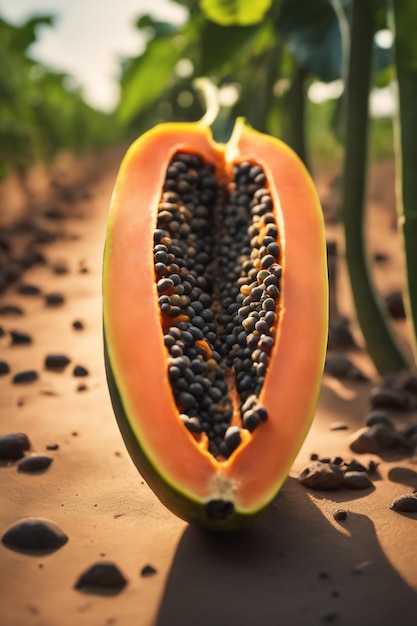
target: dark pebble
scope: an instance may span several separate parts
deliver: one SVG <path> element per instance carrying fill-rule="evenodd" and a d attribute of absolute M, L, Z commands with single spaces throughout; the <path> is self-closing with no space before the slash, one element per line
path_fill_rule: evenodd
<path fill-rule="evenodd" d="M 74 322 L 73 320 L 72 327 L 76 330 L 83 330 L 84 328 L 84 323 L 80 320 L 75 320 Z"/>
<path fill-rule="evenodd" d="M 30 449 L 30 441 L 26 434 L 22 433 L 12 433 L 0 437 L 0 458 L 3 459 L 17 460 L 24 456 L 24 452 Z"/>
<path fill-rule="evenodd" d="M 73 372 L 73 376 L 76 377 L 84 377 L 89 375 L 89 372 L 85 367 L 78 365 L 74 367 Z"/>
<path fill-rule="evenodd" d="M 417 492 L 414 493 L 402 495 L 398 497 L 391 503 L 390 508 L 397 512 L 405 512 L 412 513 L 417 512 Z"/>
<path fill-rule="evenodd" d="M 147 577 L 155 575 L 157 572 L 157 571 L 153 566 L 148 564 L 143 567 L 140 575 L 143 577 Z"/>
<path fill-rule="evenodd" d="M 15 374 L 13 378 L 13 384 L 23 384 L 32 382 L 38 379 L 38 373 L 34 370 L 25 370 Z"/>
<path fill-rule="evenodd" d="M 120 591 L 127 585 L 127 580 L 123 575 L 115 564 L 111 562 L 100 562 L 92 565 L 79 577 L 74 586 L 76 589 L 93 592 L 95 590 L 104 589 L 116 591 Z"/>
<path fill-rule="evenodd" d="M 334 350 L 350 348 L 357 348 L 356 342 L 350 329 L 348 321 L 343 320 L 343 321 L 333 323 L 329 325 L 328 346 L 328 350 Z"/>
<path fill-rule="evenodd" d="M 347 511 L 343 509 L 337 509 L 333 514 L 333 518 L 337 521 L 343 521 L 347 519 Z"/>
<path fill-rule="evenodd" d="M 68 273 L 69 269 L 67 263 L 64 261 L 55 261 L 57 262 L 53 263 L 52 268 L 53 272 L 58 275 L 63 275 Z"/>
<path fill-rule="evenodd" d="M 11 345 L 27 345 L 32 343 L 32 337 L 27 333 L 20 331 L 16 330 L 12 330 L 11 332 L 10 330 L 11 341 Z"/>
<path fill-rule="evenodd" d="M 19 472 L 24 472 L 29 473 L 42 471 L 48 468 L 52 462 L 53 459 L 51 457 L 39 455 L 25 457 L 18 462 L 17 467 Z"/>
<path fill-rule="evenodd" d="M 39 295 L 41 294 L 41 290 L 38 286 L 31 284 L 20 284 L 17 289 L 18 293 L 22 294 L 23 295 Z"/>
<path fill-rule="evenodd" d="M 5 375 L 7 375 L 9 372 L 10 374 L 10 367 L 8 363 L 6 361 L 0 360 L 0 376 Z"/>
<path fill-rule="evenodd" d="M 406 318 L 406 314 L 403 299 L 402 293 L 398 290 L 394 290 L 386 296 L 385 300 L 390 316 L 394 319 L 401 319 L 401 320 Z"/>
<path fill-rule="evenodd" d="M 22 316 L 24 313 L 22 308 L 18 306 L 9 304 L 5 304 L 5 305 L 0 306 L 0 316 L 11 316 L 15 317 Z"/>
<path fill-rule="evenodd" d="M 335 378 L 352 380 L 362 382 L 368 381 L 368 377 L 348 359 L 345 355 L 336 353 L 327 356 L 325 364 L 325 372 Z"/>
<path fill-rule="evenodd" d="M 378 388 L 371 391 L 370 398 L 370 402 L 373 409 L 392 409 L 407 410 L 409 407 L 409 400 L 407 394 L 404 392 L 399 390 L 386 388 Z"/>
<path fill-rule="evenodd" d="M 70 362 L 70 358 L 63 354 L 50 354 L 46 356 L 44 364 L 46 369 L 53 370 L 63 370 Z"/>
<path fill-rule="evenodd" d="M 68 541 L 68 537 L 60 528 L 57 524 L 49 520 L 41 518 L 26 518 L 21 520 L 8 529 L 2 538 L 2 542 L 8 547 L 25 551 L 48 550 L 55 550 L 63 546 Z"/>
<path fill-rule="evenodd" d="M 58 293 L 50 293 L 45 295 L 45 302 L 46 306 L 52 307 L 59 306 L 63 304 L 65 300 L 65 298 L 62 294 Z"/>
<path fill-rule="evenodd" d="M 347 463 L 344 469 L 348 472 L 348 471 L 353 472 L 366 472 L 367 468 L 355 459 L 353 459 L 348 463 Z"/>
<path fill-rule="evenodd" d="M 339 488 L 343 483 L 344 476 L 342 471 L 338 466 L 331 463 L 323 463 L 318 461 L 311 464 L 300 473 L 298 479 L 304 486 L 321 490 L 334 490 Z"/>
<path fill-rule="evenodd" d="M 350 448 L 355 452 L 360 454 L 367 453 L 375 453 L 380 451 L 390 449 L 396 446 L 400 441 L 400 437 L 393 428 L 385 424 L 377 423 L 370 427 L 365 427 L 356 431 L 350 444 Z"/>
<path fill-rule="evenodd" d="M 392 427 L 394 426 L 392 419 L 382 410 L 377 409 L 372 411 L 366 416 L 365 421 L 366 426 L 370 427 L 375 424 L 380 423 L 385 424 Z"/>
<path fill-rule="evenodd" d="M 57 443 L 53 444 L 50 444 L 46 445 L 46 449 L 50 451 L 54 451 L 59 449 L 59 444 L 55 444 Z"/>
<path fill-rule="evenodd" d="M 369 477 L 363 472 L 349 471 L 344 473 L 344 486 L 350 489 L 356 489 L 360 490 L 363 489 L 367 489 L 374 486 Z"/>

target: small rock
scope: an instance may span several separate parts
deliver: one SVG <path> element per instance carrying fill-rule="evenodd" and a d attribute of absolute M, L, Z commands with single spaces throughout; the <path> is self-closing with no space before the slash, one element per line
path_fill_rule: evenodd
<path fill-rule="evenodd" d="M 46 369 L 51 370 L 60 371 L 64 369 L 70 362 L 70 358 L 63 354 L 50 354 L 46 356 L 44 364 Z"/>
<path fill-rule="evenodd" d="M 400 434 L 407 439 L 411 437 L 417 433 L 417 422 L 416 422 L 405 425 L 400 431 Z"/>
<path fill-rule="evenodd" d="M 399 435 L 395 431 L 395 430 L 386 424 L 378 423 L 370 427 L 365 427 L 357 431 L 353 436 L 350 447 L 353 451 L 360 454 L 367 453 L 375 453 L 384 450 L 391 449 L 400 443 Z"/>
<path fill-rule="evenodd" d="M 400 389 L 411 392 L 417 394 L 417 376 L 413 374 L 408 373 L 403 379 L 400 383 Z"/>
<path fill-rule="evenodd" d="M 0 306 L 0 316 L 6 316 L 15 317 L 22 316 L 24 313 L 22 308 L 16 305 L 9 304 L 5 304 L 5 305 Z"/>
<path fill-rule="evenodd" d="M 50 293 L 45 295 L 45 302 L 46 306 L 53 307 L 62 305 L 65 301 L 65 297 L 62 294 L 58 293 Z"/>
<path fill-rule="evenodd" d="M 25 295 L 36 296 L 41 294 L 41 290 L 38 286 L 31 284 L 20 284 L 17 290 L 19 294 Z"/>
<path fill-rule="evenodd" d="M 2 542 L 8 547 L 18 549 L 31 551 L 42 550 L 55 550 L 63 546 L 68 541 L 68 537 L 60 528 L 57 524 L 49 520 L 42 518 L 33 518 L 29 517 L 21 520 L 8 529 L 2 538 Z"/>
<path fill-rule="evenodd" d="M 338 466 L 331 463 L 325 463 L 318 461 L 311 464 L 300 473 L 298 479 L 304 486 L 320 490 L 334 490 L 340 487 L 343 483 L 343 472 Z"/>
<path fill-rule="evenodd" d="M 11 332 L 10 330 L 11 340 L 11 345 L 27 345 L 32 343 L 32 337 L 27 333 L 20 331 L 16 330 L 12 330 Z"/>
<path fill-rule="evenodd" d="M 84 377 L 89 375 L 89 374 L 88 370 L 85 367 L 78 365 L 76 367 L 75 365 L 73 372 L 73 376 L 78 377 Z"/>
<path fill-rule="evenodd" d="M 10 367 L 8 363 L 6 361 L 0 360 L 0 376 L 7 375 L 9 372 L 10 374 Z"/>
<path fill-rule="evenodd" d="M 346 379 L 364 382 L 369 380 L 367 376 L 348 359 L 345 355 L 336 353 L 337 354 L 328 355 L 325 364 L 325 372 L 334 377 L 340 379 Z"/>
<path fill-rule="evenodd" d="M 343 521 L 347 519 L 347 511 L 343 509 L 337 509 L 333 514 L 333 518 L 337 521 Z"/>
<path fill-rule="evenodd" d="M 34 455 L 25 457 L 18 462 L 17 467 L 19 472 L 23 472 L 28 473 L 44 471 L 49 467 L 53 460 L 51 457 L 39 455 Z"/>
<path fill-rule="evenodd" d="M 28 436 L 23 433 L 12 433 L 0 437 L 0 459 L 18 460 L 24 456 L 24 452 L 30 449 L 30 442 Z"/>
<path fill-rule="evenodd" d="M 349 471 L 344 474 L 344 486 L 350 489 L 367 489 L 374 486 L 369 477 L 363 472 Z"/>
<path fill-rule="evenodd" d="M 60 275 L 68 274 L 69 270 L 67 263 L 64 261 L 57 261 L 52 265 L 52 269 L 55 274 Z"/>
<path fill-rule="evenodd" d="M 23 384 L 32 382 L 38 379 L 38 373 L 34 370 L 25 370 L 20 372 L 16 373 L 12 380 L 13 384 Z"/>
<path fill-rule="evenodd" d="M 384 411 L 379 409 L 375 409 L 366 416 L 365 421 L 366 426 L 370 427 L 375 424 L 380 423 L 385 424 L 391 427 L 395 427 L 393 421 L 388 414 Z"/>
<path fill-rule="evenodd" d="M 74 585 L 75 589 L 81 589 L 85 591 L 93 592 L 100 589 L 107 589 L 115 591 L 120 591 L 127 585 L 127 580 L 123 575 L 115 564 L 111 562 L 99 562 L 89 567 L 78 579 Z"/>
<path fill-rule="evenodd" d="M 373 256 L 373 260 L 377 263 L 382 263 L 386 262 L 389 258 L 389 256 L 384 252 L 376 251 Z"/>
<path fill-rule="evenodd" d="M 347 320 L 343 320 L 330 324 L 329 328 L 328 345 L 329 350 L 345 349 L 350 348 L 357 348 L 357 345 L 355 341 L 351 331 Z"/>
<path fill-rule="evenodd" d="M 393 319 L 405 319 L 406 315 L 402 293 L 398 290 L 394 290 L 386 296 L 385 300 L 388 310 L 390 314 Z"/>
<path fill-rule="evenodd" d="M 367 468 L 355 459 L 352 459 L 350 462 L 345 464 L 344 470 L 347 471 L 362 472 L 366 472 Z"/>
<path fill-rule="evenodd" d="M 371 391 L 370 398 L 370 402 L 373 409 L 392 409 L 407 410 L 409 407 L 409 400 L 407 394 L 400 390 L 385 388 L 376 388 Z"/>
<path fill-rule="evenodd" d="M 417 492 L 414 493 L 402 495 L 397 498 L 391 503 L 390 508 L 395 511 L 400 512 L 417 512 Z"/>
<path fill-rule="evenodd" d="M 76 330 L 83 330 L 84 328 L 84 323 L 80 320 L 75 320 L 74 322 L 73 320 L 72 327 Z"/>
<path fill-rule="evenodd" d="M 141 571 L 141 576 L 144 577 L 149 577 L 155 575 L 157 572 L 157 570 L 151 565 L 148 564 L 144 566 Z"/>

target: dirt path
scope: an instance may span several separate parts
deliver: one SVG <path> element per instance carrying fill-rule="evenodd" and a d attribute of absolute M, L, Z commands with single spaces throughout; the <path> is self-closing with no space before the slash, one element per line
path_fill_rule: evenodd
<path fill-rule="evenodd" d="M 2 626 L 111 626 L 213 626 L 310 626 L 327 623 L 361 626 L 412 626 L 417 612 L 417 549 L 416 514 L 399 514 L 388 507 L 397 496 L 417 490 L 417 466 L 403 448 L 377 454 L 355 455 L 349 447 L 349 439 L 370 409 L 369 398 L 376 381 L 372 366 L 364 353 L 353 349 L 344 353 L 372 379 L 368 381 L 340 380 L 325 374 L 316 420 L 282 491 L 253 529 L 239 536 L 213 537 L 190 527 L 167 511 L 144 483 L 128 457 L 112 413 L 104 373 L 101 327 L 101 261 L 107 211 L 119 159 L 112 159 L 89 190 L 90 197 L 75 199 L 73 217 L 63 221 L 67 236 L 42 247 L 46 263 L 34 266 L 0 295 L 0 304 L 20 307 L 22 315 L 1 315 L 0 359 L 10 364 L 10 373 L 0 376 L 0 434 L 23 432 L 30 438 L 32 453 L 47 455 L 54 460 L 46 471 L 34 473 L 18 472 L 16 462 L 3 462 L 0 471 L 0 535 L 21 519 L 31 516 L 51 519 L 68 535 L 69 541 L 57 551 L 28 553 L 0 545 L 0 601 Z M 327 492 L 305 488 L 296 477 L 309 464 L 312 452 L 324 457 L 380 463 L 368 490 L 341 489 Z M 128 583 L 118 594 L 109 590 L 96 594 L 74 589 L 78 577 L 93 564 L 107 560 L 115 563 Z M 391 209 L 384 194 L 373 199 L 377 212 L 370 232 L 373 250 L 392 241 Z M 398 286 L 401 265 L 393 242 L 385 272 L 390 280 L 386 287 Z M 71 359 L 62 372 L 46 370 L 45 356 L 60 353 Z M 340 270 L 338 302 L 343 314 L 350 313 L 346 276 Z M 415 420 L 417 412 L 391 412 L 398 427 Z M 15 384 L 14 375 L 25 370 L 37 371 L 37 381 Z M 15 330 L 30 334 L 31 344 L 13 345 L 10 332 Z M 22 282 L 39 287 L 38 295 L 24 295 L 17 291 Z M 46 294 L 61 293 L 64 302 L 47 307 Z M 338 508 L 347 511 L 347 519 L 338 522 L 332 516 Z M 77 365 L 86 369 L 86 376 L 75 376 Z M 319 183 L 321 194 L 327 193 L 327 181 Z M 329 226 L 330 236 L 338 236 L 336 225 Z M 57 263 L 69 270 L 65 273 L 56 272 Z"/>

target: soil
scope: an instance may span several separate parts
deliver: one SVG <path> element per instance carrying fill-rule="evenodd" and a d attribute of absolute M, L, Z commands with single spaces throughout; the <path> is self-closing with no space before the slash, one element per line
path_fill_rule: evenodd
<path fill-rule="evenodd" d="M 0 597 L 2 626 L 134 626 L 309 626 L 326 623 L 361 626 L 412 626 L 417 612 L 417 512 L 402 512 L 389 507 L 398 497 L 417 491 L 417 459 L 413 446 L 397 445 L 371 453 L 354 453 L 349 444 L 372 408 L 372 390 L 382 384 L 367 354 L 354 318 L 351 295 L 344 264 L 338 209 L 337 171 L 320 171 L 315 178 L 326 216 L 328 240 L 336 242 L 339 252 L 331 297 L 331 321 L 352 332 L 355 345 L 345 338 L 329 347 L 329 356 L 339 355 L 339 370 L 325 372 L 317 411 L 311 430 L 280 493 L 250 531 L 236 535 L 212 536 L 186 524 L 167 510 L 148 487 L 132 464 L 113 416 L 104 373 L 101 320 L 101 267 L 107 212 L 121 151 L 101 154 L 77 163 L 64 154 L 50 175 L 41 170 L 34 172 L 24 193 L 18 179 L 9 179 L 0 187 L 0 290 L 0 360 L 9 364 L 0 368 L 0 435 L 25 432 L 32 448 L 20 452 L 53 459 L 44 465 L 34 462 L 35 471 L 19 471 L 17 459 L 4 459 L 0 466 L 0 536 L 25 518 L 42 518 L 69 538 L 57 548 L 30 549 L 0 544 Z M 393 163 L 385 162 L 374 165 L 369 194 L 368 244 L 379 289 L 384 296 L 403 287 L 403 266 L 395 216 Z M 334 490 L 304 486 L 297 477 L 313 462 L 358 471 L 354 459 L 366 469 L 371 485 L 355 476 Z M 416 405 L 386 409 L 396 432 L 417 421 Z M 407 350 L 407 324 L 401 317 L 392 322 Z M 340 373 L 340 359 L 347 359 L 354 368 Z M 13 330 L 28 335 L 25 341 L 13 341 Z"/>

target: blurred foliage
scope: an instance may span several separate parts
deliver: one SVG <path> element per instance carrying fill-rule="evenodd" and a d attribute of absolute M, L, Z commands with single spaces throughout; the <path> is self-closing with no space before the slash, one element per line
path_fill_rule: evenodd
<path fill-rule="evenodd" d="M 219 119 L 212 129 L 217 140 L 226 141 L 236 116 L 243 116 L 258 130 L 283 137 L 307 161 L 310 147 L 327 157 L 331 145 L 338 147 L 340 123 L 339 116 L 341 108 L 332 103 L 327 107 L 309 102 L 306 94 L 314 81 L 331 82 L 341 77 L 345 43 L 341 15 L 347 23 L 350 0 L 274 0 L 258 2 L 247 0 L 173 0 L 188 10 L 188 17 L 183 24 L 176 25 L 158 21 L 150 15 L 141 16 L 136 25 L 147 44 L 138 56 L 124 60 L 121 70 L 121 96 L 116 115 L 133 138 L 161 121 L 195 121 L 203 115 L 203 107 L 193 86 L 195 79 L 202 76 L 209 77 L 218 87 L 223 107 Z M 391 51 L 375 45 L 375 86 L 385 86 L 392 78 L 392 64 Z M 372 0 L 378 15 L 378 29 L 387 25 L 385 0 Z M 324 120 L 323 113 L 331 110 L 331 115 Z M 316 130 L 318 123 L 321 129 L 320 135 Z M 315 110 L 321 119 L 315 120 Z M 222 98 L 227 91 L 230 98 Z"/>
<path fill-rule="evenodd" d="M 33 17 L 19 26 L 15 26 L 0 18 L 0 178 L 12 169 L 23 172 L 34 163 L 40 161 L 49 162 L 60 149 L 67 149 L 76 152 L 98 148 L 114 140 L 119 127 L 111 121 L 111 116 L 98 112 L 85 103 L 80 90 L 69 76 L 63 73 L 52 71 L 42 64 L 30 58 L 29 49 L 36 40 L 39 27 L 53 26 L 53 17 L 49 15 Z"/>
<path fill-rule="evenodd" d="M 340 23 L 340 10 L 345 11 L 350 0 L 261 0 L 172 0 L 187 10 L 188 17 L 181 25 L 159 20 L 150 15 L 137 16 L 136 26 L 144 44 L 141 54 L 122 61 L 120 67 L 120 101 L 113 114 L 97 112 L 83 100 L 81 91 L 70 76 L 54 71 L 31 58 L 30 50 L 41 28 L 53 27 L 52 15 L 39 15 L 16 27 L 0 18 L 0 176 L 10 169 L 22 170 L 39 160 L 47 162 L 62 148 L 74 151 L 91 150 L 126 137 L 130 139 L 158 123 L 165 121 L 192 121 L 201 118 L 204 108 L 194 87 L 195 78 L 208 76 L 218 88 L 222 109 L 213 131 L 218 140 L 226 141 L 236 116 L 243 116 L 257 129 L 283 138 L 307 160 L 308 146 L 327 157 L 332 146 L 338 148 L 338 100 L 321 105 L 308 101 L 306 94 L 313 81 L 332 81 L 341 76 L 343 39 Z M 384 86 L 393 78 L 391 51 L 382 49 L 376 56 L 375 85 Z M 378 23 L 381 28 L 386 25 L 385 0 L 372 0 L 378 7 Z"/>

